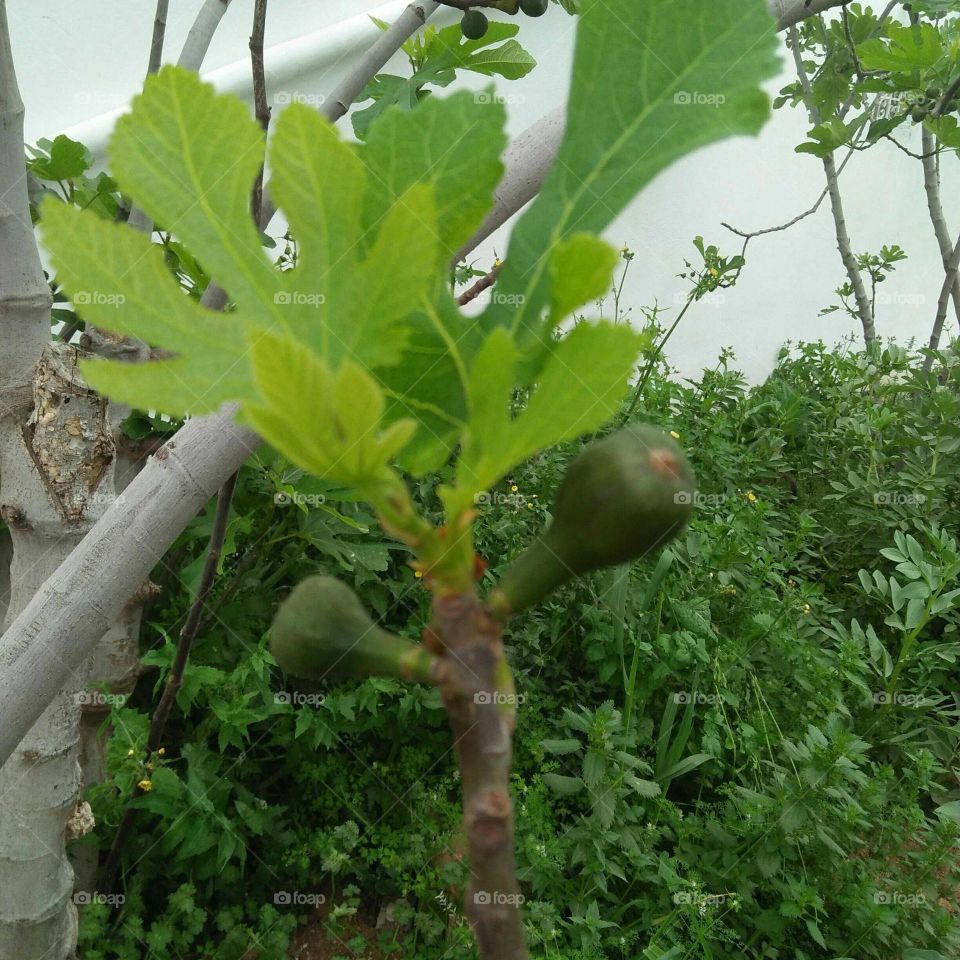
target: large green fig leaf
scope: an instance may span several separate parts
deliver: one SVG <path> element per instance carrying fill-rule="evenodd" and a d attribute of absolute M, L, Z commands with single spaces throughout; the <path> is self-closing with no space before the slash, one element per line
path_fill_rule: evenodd
<path fill-rule="evenodd" d="M 501 325 L 518 332 L 521 347 L 541 338 L 543 315 L 550 301 L 550 275 L 557 272 L 558 244 L 576 233 L 602 231 L 656 174 L 680 157 L 704 145 L 738 134 L 756 134 L 769 114 L 769 100 L 757 85 L 778 71 L 774 22 L 763 0 L 584 0 L 579 23 L 566 130 L 556 161 L 541 192 L 512 232 L 506 263 L 496 286 L 503 297 L 488 308 L 482 322 L 487 329 Z"/>

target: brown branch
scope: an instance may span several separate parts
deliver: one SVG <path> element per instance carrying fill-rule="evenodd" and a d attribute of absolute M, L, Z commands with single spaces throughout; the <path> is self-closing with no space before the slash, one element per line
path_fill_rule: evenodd
<path fill-rule="evenodd" d="M 493 286 L 502 268 L 502 263 L 494 267 L 491 271 L 481 278 L 457 298 L 457 304 L 463 307 L 475 299 L 486 290 Z"/>
<path fill-rule="evenodd" d="M 232 497 L 238 474 L 234 473 L 226 482 L 218 494 L 216 512 L 205 563 L 196 595 L 180 634 L 176 654 L 165 684 L 163 694 L 152 716 L 145 754 L 146 762 L 150 762 L 162 745 L 163 736 L 177 695 L 181 687 L 188 658 L 206 602 L 213 585 L 225 538 Z M 124 810 L 108 855 L 101 871 L 98 889 L 107 894 L 112 893 L 116 885 L 121 855 L 132 831 L 136 809 L 131 803 L 145 792 L 138 784 Z"/>
<path fill-rule="evenodd" d="M 249 46 L 253 79 L 253 92 L 256 118 L 264 132 L 268 130 L 271 114 L 266 91 L 264 57 L 264 44 L 267 8 L 267 0 L 256 0 L 252 32 L 249 41 Z M 254 222 L 259 224 L 262 208 L 263 174 L 265 169 L 261 166 L 253 190 L 251 206 Z"/>
<path fill-rule="evenodd" d="M 465 833 L 468 841 L 470 876 L 465 895 L 465 909 L 477 942 L 480 960 L 527 960 L 519 908 L 522 901 L 516 876 L 512 803 L 509 794 L 512 736 L 514 723 L 513 692 L 503 650 L 500 625 L 473 593 L 435 597 L 432 633 L 443 642 L 443 654 L 434 671 L 451 724 L 459 760 Z"/>

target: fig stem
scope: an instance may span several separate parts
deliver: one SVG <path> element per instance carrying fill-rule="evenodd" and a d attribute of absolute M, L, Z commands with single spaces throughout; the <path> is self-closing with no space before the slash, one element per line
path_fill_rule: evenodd
<path fill-rule="evenodd" d="M 512 681 L 504 656 L 500 625 L 473 592 L 435 596 L 432 629 L 446 647 L 436 673 L 457 749 L 463 795 L 464 830 L 469 847 L 470 877 L 465 896 L 465 911 L 477 941 L 479 960 L 528 960 L 519 909 L 521 900 L 515 865 L 513 814 L 509 790 L 515 698 Z"/>

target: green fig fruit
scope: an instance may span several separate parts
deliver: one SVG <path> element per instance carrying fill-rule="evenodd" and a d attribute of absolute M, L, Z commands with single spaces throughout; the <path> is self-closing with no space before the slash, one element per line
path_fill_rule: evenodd
<path fill-rule="evenodd" d="M 528 608 L 571 578 L 596 569 L 638 559 L 670 542 L 683 528 L 689 519 L 695 497 L 695 476 L 682 450 L 670 437 L 654 427 L 632 424 L 586 447 L 570 464 L 557 494 L 552 525 L 519 557 L 491 596 L 490 605 L 498 613 L 507 614 Z"/>
<path fill-rule="evenodd" d="M 549 0 L 520 0 L 520 7 L 523 13 L 530 17 L 539 17 L 545 14 L 549 5 Z"/>
<path fill-rule="evenodd" d="M 477 9 L 470 9 L 465 12 L 462 18 L 460 26 L 463 36 L 470 40 L 479 40 L 485 35 L 488 29 L 489 23 L 488 19 L 484 13 Z"/>
<path fill-rule="evenodd" d="M 520 7 L 519 0 L 497 0 L 496 8 L 512 16 L 514 16 L 518 14 Z"/>
<path fill-rule="evenodd" d="M 270 646 L 277 663 L 289 674 L 314 681 L 349 677 L 386 676 L 425 681 L 429 680 L 434 657 L 424 646 L 386 632 L 374 624 L 354 592 L 348 586 L 333 578 L 314 576 L 300 582 L 280 607 L 272 624 Z"/>

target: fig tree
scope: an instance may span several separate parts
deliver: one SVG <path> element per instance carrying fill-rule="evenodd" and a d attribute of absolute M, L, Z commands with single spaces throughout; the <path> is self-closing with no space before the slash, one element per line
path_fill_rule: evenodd
<path fill-rule="evenodd" d="M 633 424 L 587 446 L 570 464 L 555 499 L 552 524 L 519 558 L 490 597 L 491 607 L 502 615 L 520 611 L 540 601 L 547 594 L 571 578 L 596 569 L 638 559 L 664 546 L 681 531 L 689 519 L 695 495 L 695 476 L 681 448 L 668 436 L 654 427 Z"/>
<path fill-rule="evenodd" d="M 549 0 L 520 0 L 520 7 L 524 14 L 530 17 L 539 17 L 545 14 L 548 8 Z"/>
<path fill-rule="evenodd" d="M 486 34 L 489 24 L 488 19 L 484 13 L 477 9 L 469 9 L 464 14 L 460 24 L 462 33 L 467 39 L 474 40 L 479 40 Z"/>
<path fill-rule="evenodd" d="M 347 585 L 331 577 L 315 576 L 302 581 L 282 603 L 273 621 L 270 644 L 271 650 L 278 663 L 288 674 L 315 681 L 348 677 L 386 676 L 427 681 L 434 656 L 423 646 L 385 631 L 375 625 L 355 594 Z"/>

